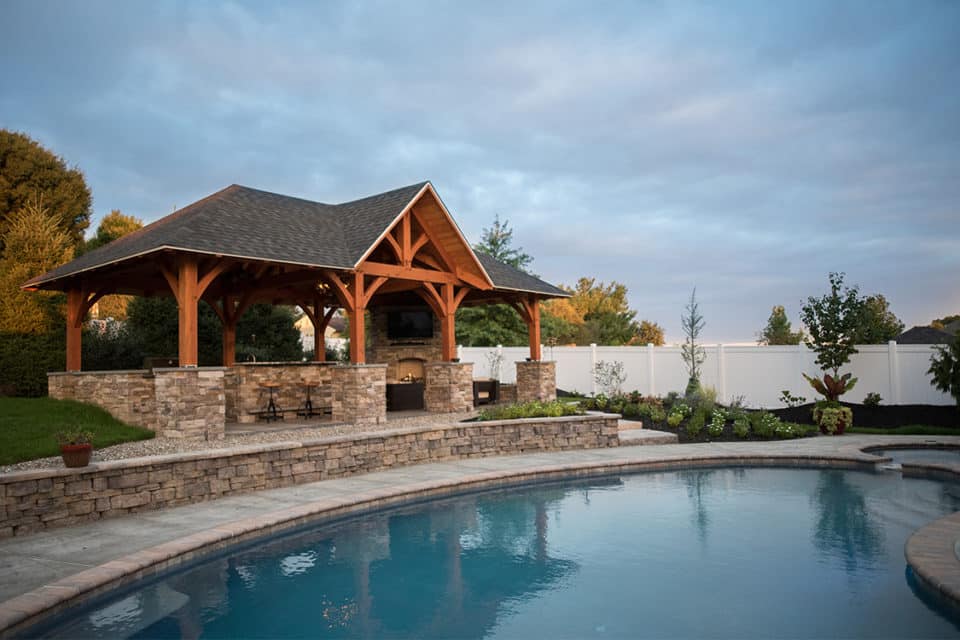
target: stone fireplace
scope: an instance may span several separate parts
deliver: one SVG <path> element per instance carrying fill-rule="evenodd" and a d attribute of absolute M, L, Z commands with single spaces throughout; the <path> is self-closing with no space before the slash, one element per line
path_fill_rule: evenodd
<path fill-rule="evenodd" d="M 425 377 L 424 368 L 425 363 L 440 361 L 442 357 L 441 334 L 438 320 L 434 315 L 432 337 L 391 339 L 388 334 L 388 316 L 391 311 L 422 310 L 427 307 L 383 307 L 370 311 L 369 345 L 367 355 L 368 362 L 387 364 L 386 383 L 410 382 L 416 380 L 422 381 Z"/>
<path fill-rule="evenodd" d="M 419 382 L 424 380 L 425 375 L 424 371 L 425 359 L 408 357 L 398 360 L 396 367 L 397 382 Z"/>

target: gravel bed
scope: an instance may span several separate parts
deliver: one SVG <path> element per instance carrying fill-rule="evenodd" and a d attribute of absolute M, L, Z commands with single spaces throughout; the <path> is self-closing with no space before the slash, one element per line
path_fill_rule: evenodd
<path fill-rule="evenodd" d="M 260 423 L 240 427 L 259 429 L 254 433 L 230 433 L 230 427 L 224 440 L 213 441 L 191 438 L 160 438 L 124 443 L 93 451 L 92 463 L 132 458 L 225 448 L 250 444 L 305 440 L 378 431 L 388 431 L 418 426 L 428 426 L 454 423 L 476 416 L 476 411 L 461 413 L 437 414 L 426 414 L 389 419 L 386 423 L 378 425 L 330 424 L 315 426 L 292 426 L 288 428 Z M 0 466 L 0 473 L 65 467 L 60 456 L 25 461 L 10 465 Z"/>

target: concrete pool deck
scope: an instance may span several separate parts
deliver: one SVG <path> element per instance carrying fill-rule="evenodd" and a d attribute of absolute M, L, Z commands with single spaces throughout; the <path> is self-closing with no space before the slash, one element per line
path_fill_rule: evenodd
<path fill-rule="evenodd" d="M 427 497 L 540 480 L 687 466 L 740 465 L 834 466 L 871 469 L 882 459 L 861 450 L 868 447 L 940 444 L 960 446 L 960 436 L 900 436 L 848 435 L 840 437 L 818 437 L 787 441 L 666 444 L 516 455 L 424 464 L 232 496 L 164 510 L 149 511 L 0 540 L 0 633 L 13 631 L 37 616 L 75 604 L 79 596 L 88 597 L 185 562 L 206 552 L 315 521 L 335 518 Z M 948 534 L 960 538 L 960 520 L 954 519 L 957 527 Z M 951 571 L 960 568 L 956 555 L 952 553 Z M 939 564 L 949 559 L 935 558 Z"/>

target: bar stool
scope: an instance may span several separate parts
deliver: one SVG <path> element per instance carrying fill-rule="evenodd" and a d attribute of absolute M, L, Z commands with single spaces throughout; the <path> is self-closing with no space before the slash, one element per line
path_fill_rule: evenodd
<path fill-rule="evenodd" d="M 264 418 L 268 422 L 282 419 L 282 412 L 276 405 L 274 392 L 281 387 L 280 383 L 274 382 L 264 382 L 259 385 L 262 391 L 265 390 L 269 392 L 269 400 L 267 405 L 262 413 Z"/>
<path fill-rule="evenodd" d="M 315 413 L 314 410 L 311 395 L 311 391 L 319 386 L 319 383 L 302 380 L 297 384 L 305 393 L 305 401 L 297 411 L 297 416 L 309 417 L 320 414 L 319 412 Z"/>

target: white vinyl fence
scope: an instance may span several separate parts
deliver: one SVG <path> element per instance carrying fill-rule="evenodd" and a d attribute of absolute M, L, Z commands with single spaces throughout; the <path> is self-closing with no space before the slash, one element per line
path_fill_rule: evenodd
<path fill-rule="evenodd" d="M 725 403 L 742 395 L 747 406 L 773 408 L 784 406 L 779 399 L 783 389 L 812 401 L 818 396 L 800 374 L 819 375 L 814 352 L 805 346 L 748 346 L 719 344 L 705 346 L 706 360 L 702 367 L 701 384 L 717 389 L 719 399 Z M 687 381 L 687 370 L 682 360 L 680 347 L 605 347 L 592 345 L 580 347 L 546 347 L 542 349 L 543 359 L 557 361 L 557 388 L 588 394 L 599 392 L 592 373 L 596 362 L 622 361 L 626 376 L 623 391 L 637 390 L 645 395 L 664 395 L 672 391 L 684 392 Z M 859 379 L 855 389 L 842 398 L 847 401 L 860 403 L 869 392 L 880 393 L 883 404 L 954 404 L 954 399 L 931 386 L 928 370 L 933 349 L 930 345 L 898 345 L 891 341 L 888 345 L 867 345 L 858 347 L 859 351 L 840 372 L 850 372 Z M 463 362 L 473 362 L 475 377 L 492 377 L 490 354 L 502 353 L 502 363 L 499 378 L 504 382 L 514 382 L 516 373 L 514 363 L 530 356 L 528 347 L 461 347 L 459 354 Z"/>

